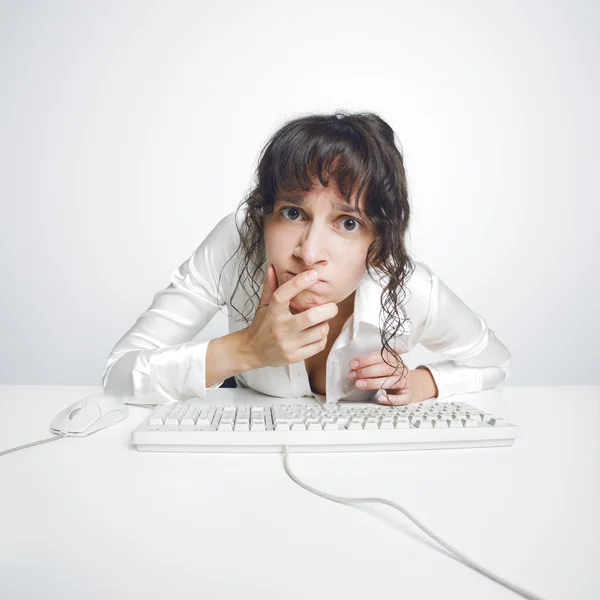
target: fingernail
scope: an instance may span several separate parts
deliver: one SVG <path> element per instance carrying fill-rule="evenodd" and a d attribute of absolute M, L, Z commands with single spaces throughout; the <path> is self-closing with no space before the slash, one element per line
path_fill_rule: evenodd
<path fill-rule="evenodd" d="M 358 361 L 354 360 L 350 363 L 351 368 L 355 369 L 356 368 L 358 367 Z"/>
<path fill-rule="evenodd" d="M 365 387 L 367 384 L 367 382 L 363 380 L 360 380 L 356 382 L 356 386 L 359 387 Z"/>
<path fill-rule="evenodd" d="M 348 376 L 350 377 L 348 378 L 352 378 L 356 377 L 356 372 L 354 371 L 350 371 Z"/>

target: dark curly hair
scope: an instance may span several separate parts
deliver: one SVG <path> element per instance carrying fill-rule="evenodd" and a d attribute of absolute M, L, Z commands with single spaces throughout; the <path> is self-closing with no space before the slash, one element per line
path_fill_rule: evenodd
<path fill-rule="evenodd" d="M 236 224 L 240 237 L 240 243 L 234 255 L 241 250 L 242 254 L 238 281 L 230 299 L 230 304 L 245 272 L 249 277 L 254 295 L 260 303 L 260 287 L 253 278 L 262 268 L 266 258 L 263 231 L 263 217 L 272 213 L 276 199 L 281 192 L 307 192 L 313 189 L 317 180 L 326 188 L 332 177 L 347 204 L 353 196 L 359 216 L 366 217 L 357 201 L 364 194 L 366 216 L 374 226 L 377 233 L 367 252 L 365 267 L 371 279 L 377 270 L 390 279 L 381 296 L 380 327 L 382 345 L 381 357 L 384 362 L 398 370 L 398 361 L 402 364 L 404 377 L 404 363 L 389 341 L 398 335 L 402 322 L 401 304 L 404 300 L 405 283 L 416 269 L 405 247 L 405 236 L 409 228 L 410 211 L 407 183 L 402 153 L 396 146 L 394 131 L 382 118 L 373 113 L 355 113 L 339 110 L 330 115 L 315 114 L 288 121 L 276 131 L 264 146 L 260 156 L 256 174 L 256 183 L 238 206 L 236 213 L 245 206 L 247 210 L 240 227 Z M 389 363 L 383 355 L 384 348 L 397 359 L 396 366 Z M 250 314 L 254 317 L 258 305 L 253 302 Z M 234 307 L 249 326 L 247 316 Z"/>

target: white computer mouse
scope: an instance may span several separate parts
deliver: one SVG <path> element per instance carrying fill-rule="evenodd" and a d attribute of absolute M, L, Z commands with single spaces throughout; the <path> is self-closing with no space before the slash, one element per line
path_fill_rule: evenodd
<path fill-rule="evenodd" d="M 60 412 L 51 423 L 51 431 L 58 434 L 65 432 L 71 437 L 84 437 L 99 430 L 115 424 L 126 418 L 129 414 L 129 410 L 125 404 L 122 397 L 107 395 L 94 395 L 79 400 Z"/>

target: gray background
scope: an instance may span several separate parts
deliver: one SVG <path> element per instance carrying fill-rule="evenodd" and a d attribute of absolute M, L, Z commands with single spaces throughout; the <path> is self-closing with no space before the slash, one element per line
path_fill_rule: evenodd
<path fill-rule="evenodd" d="M 415 257 L 432 267 L 451 289 L 484 318 L 513 354 L 513 369 L 504 385 L 600 384 L 596 340 L 600 336 L 599 293 L 598 191 L 599 7 L 591 2 L 418 2 L 390 1 L 206 3 L 166 1 L 154 2 L 0 1 L 0 198 L 1 339 L 0 383 L 98 385 L 110 350 L 213 227 L 249 191 L 259 152 L 270 135 L 288 118 L 338 109 L 375 111 L 394 128 L 405 154 L 413 214 L 409 246 Z M 210 339 L 227 333 L 226 316 L 219 313 L 196 339 Z M 404 358 L 410 367 L 437 356 L 419 346 Z"/>

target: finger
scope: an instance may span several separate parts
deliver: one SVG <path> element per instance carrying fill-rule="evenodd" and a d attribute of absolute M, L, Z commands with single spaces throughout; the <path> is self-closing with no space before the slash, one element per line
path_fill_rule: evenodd
<path fill-rule="evenodd" d="M 271 299 L 271 304 L 275 305 L 276 310 L 289 310 L 290 301 L 302 291 L 309 288 L 318 281 L 318 275 L 317 271 L 312 269 L 305 272 L 302 272 L 295 275 L 290 279 L 281 284 L 273 293 Z M 317 279 L 308 280 L 306 276 L 310 273 L 314 273 L 317 275 Z"/>
<path fill-rule="evenodd" d="M 362 368 L 373 365 L 379 363 L 388 364 L 382 361 L 381 352 L 379 351 L 376 351 L 354 358 L 349 361 L 349 367 L 354 370 Z M 395 357 L 385 348 L 383 353 L 386 359 L 393 364 L 395 363 Z M 352 364 L 354 361 L 358 361 L 358 365 L 354 367 Z M 398 352 L 399 355 L 403 354 L 403 352 Z"/>
<path fill-rule="evenodd" d="M 402 378 L 403 366 L 398 364 L 398 367 L 392 367 L 383 362 L 380 361 L 373 365 L 361 368 L 353 369 L 355 374 L 353 378 L 357 380 L 378 377 L 385 377 L 391 375 L 395 375 Z"/>
<path fill-rule="evenodd" d="M 412 402 L 410 396 L 402 395 L 390 395 L 389 394 L 388 399 L 391 405 L 398 406 L 407 405 Z"/>
<path fill-rule="evenodd" d="M 389 394 L 385 394 L 381 393 L 378 399 L 380 403 L 385 404 L 397 406 L 404 405 L 411 403 L 411 393 Z"/>
<path fill-rule="evenodd" d="M 368 366 L 377 362 L 381 361 L 380 352 L 373 352 L 357 357 L 353 358 L 349 363 L 349 367 L 354 370 Z M 359 365 L 353 366 L 352 364 L 355 360 Z"/>
<path fill-rule="evenodd" d="M 273 294 L 276 289 L 277 289 L 278 285 L 277 275 L 273 266 L 269 264 L 267 270 L 264 281 L 260 304 L 261 307 L 269 305 Z"/>
<path fill-rule="evenodd" d="M 382 393 L 378 395 L 377 399 L 378 403 L 383 404 L 390 405 L 390 403 L 388 399 L 386 394 Z"/>
<path fill-rule="evenodd" d="M 406 388 L 407 378 L 408 377 L 396 376 L 389 375 L 391 376 L 358 379 L 354 382 L 357 389 L 364 390 L 378 389 L 382 388 L 386 390 L 392 388 Z M 365 382 L 365 385 L 359 385 L 359 382 Z"/>

